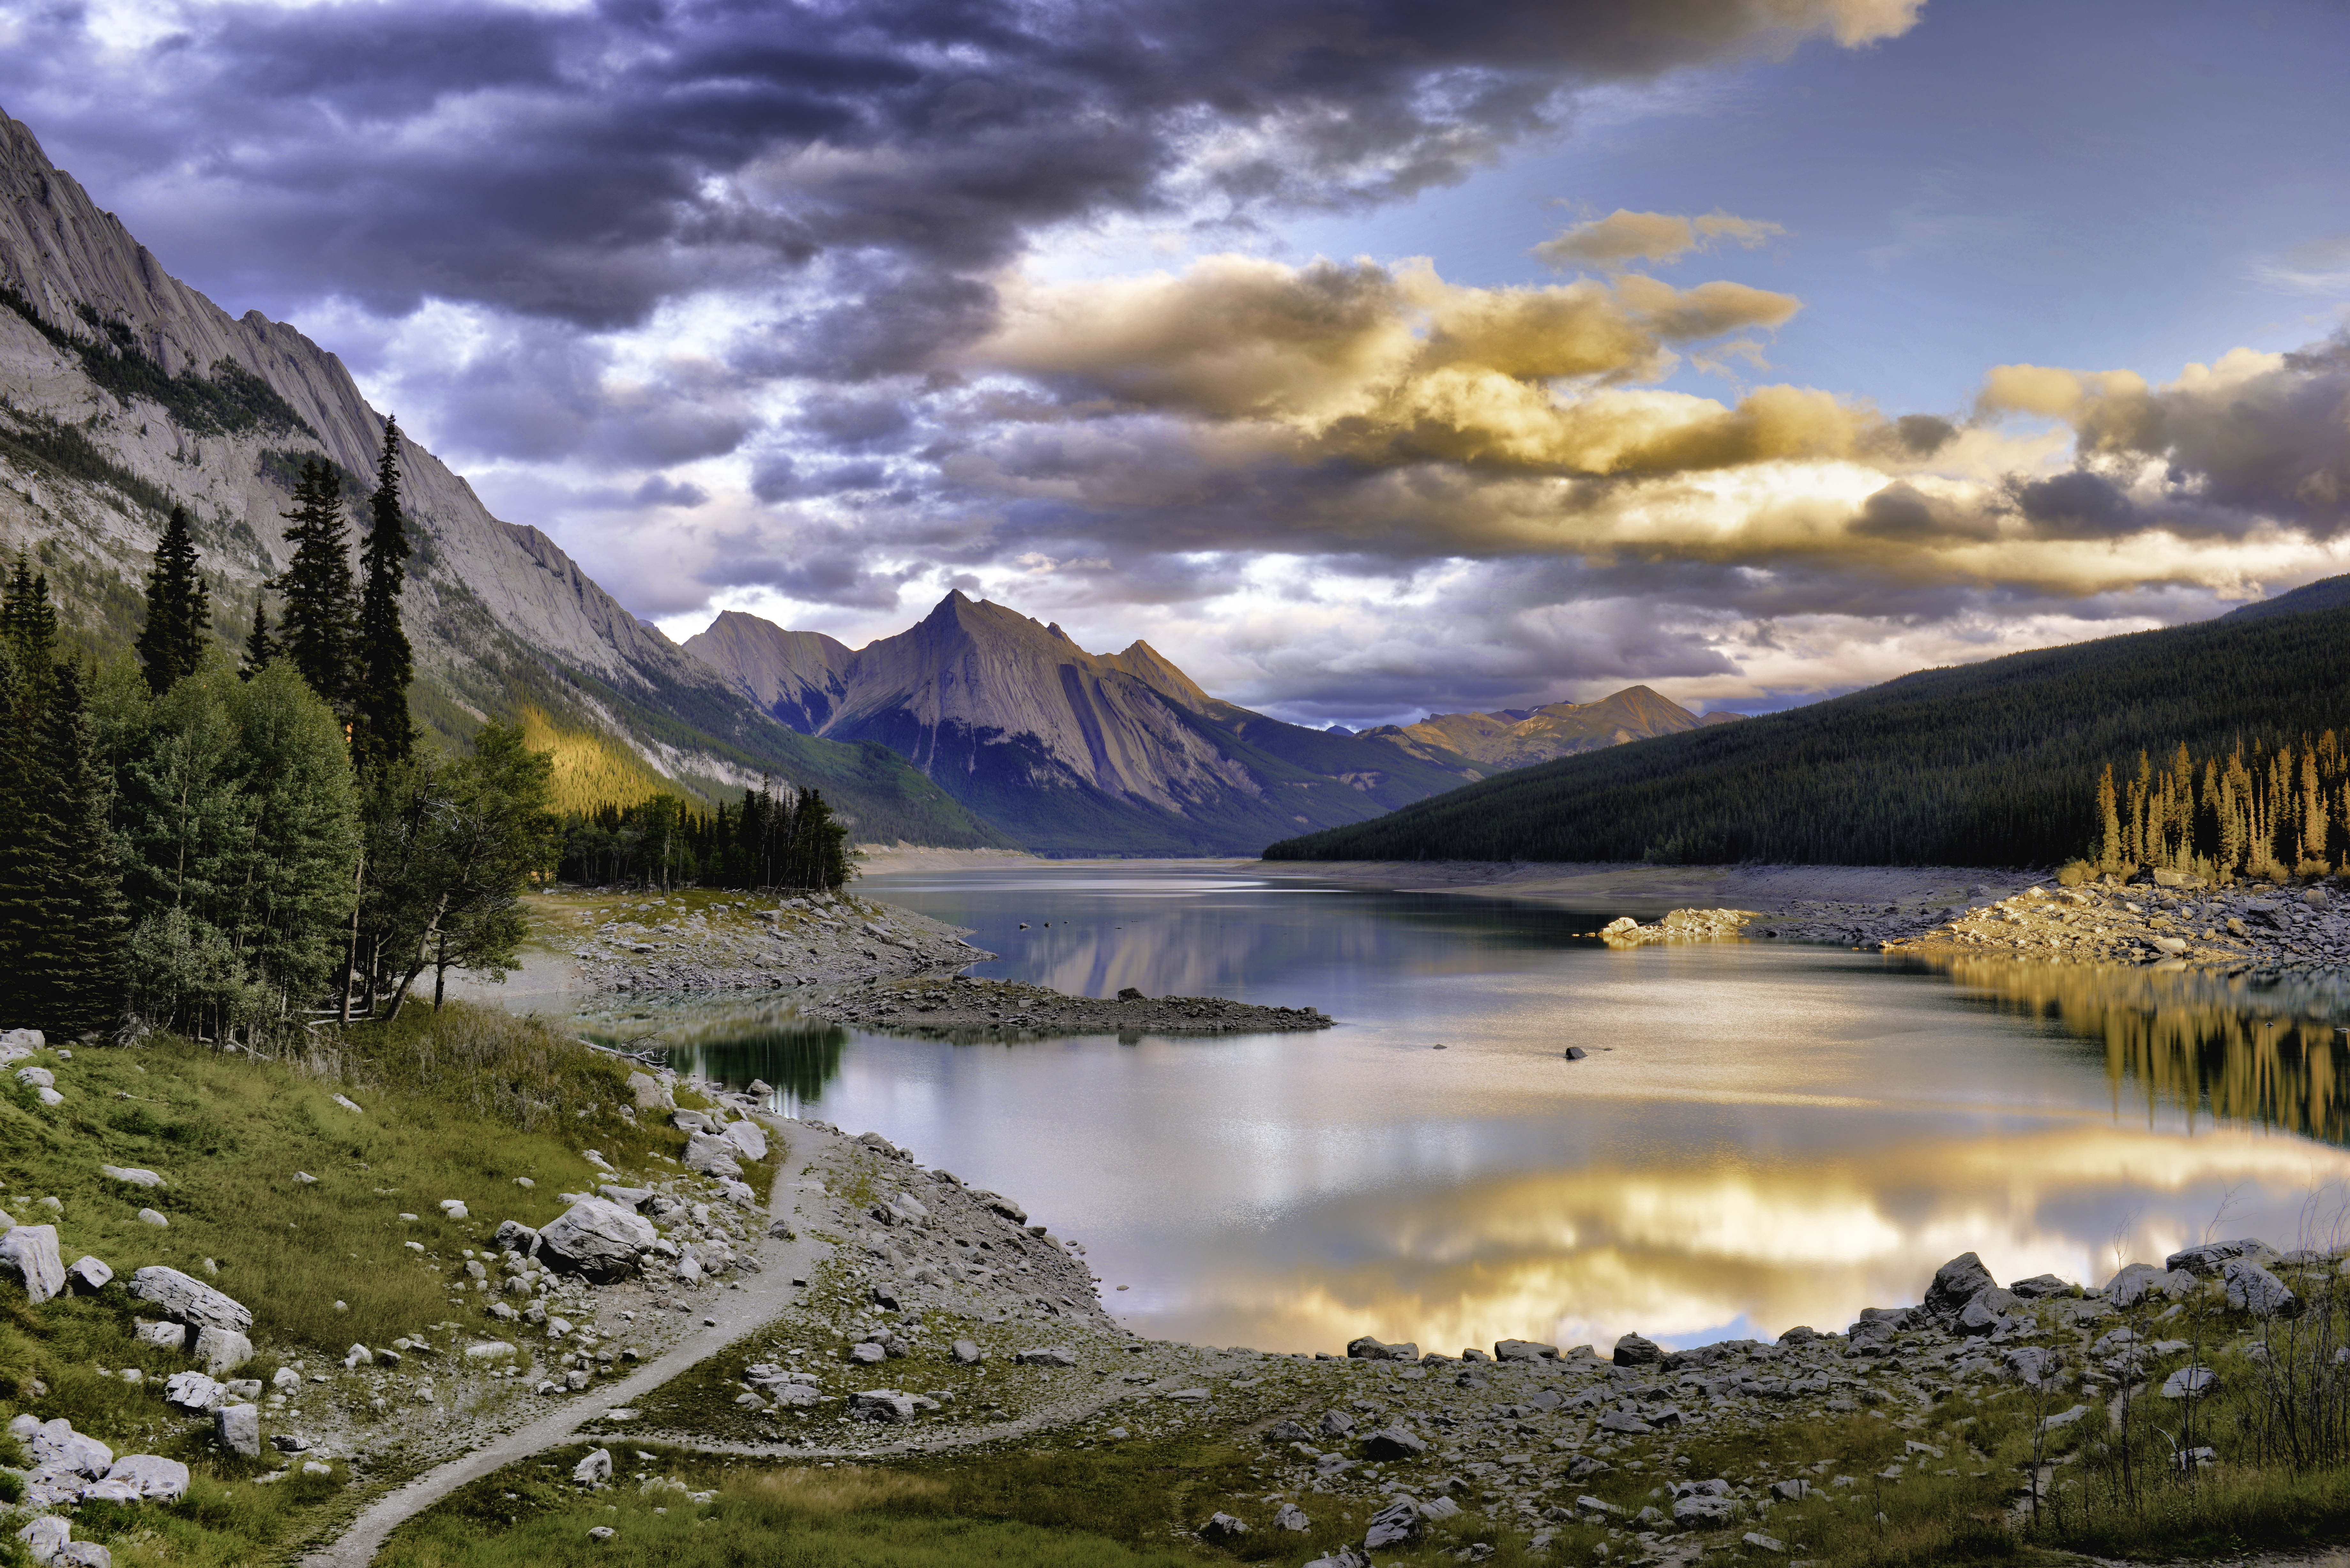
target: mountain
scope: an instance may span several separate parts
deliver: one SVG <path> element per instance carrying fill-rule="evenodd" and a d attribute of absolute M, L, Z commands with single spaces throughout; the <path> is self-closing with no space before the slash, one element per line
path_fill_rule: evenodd
<path fill-rule="evenodd" d="M 1144 641 L 1108 656 L 1084 651 L 1060 628 L 952 592 L 914 628 L 850 653 L 837 643 L 733 612 L 683 644 L 772 714 L 829 740 L 879 742 L 904 757 L 968 809 L 1031 850 L 1045 855 L 1254 855 L 1269 841 L 1298 831 L 1361 821 L 1482 775 L 1470 762 L 1431 746 L 1409 752 L 1384 741 L 1305 729 L 1214 699 Z"/>
<path fill-rule="evenodd" d="M 2248 603 L 2228 613 L 2227 619 L 2251 619 L 2278 615 L 2350 607 L 2350 576 L 2338 576 L 2313 582 L 2272 598 Z"/>
<path fill-rule="evenodd" d="M 177 278 L 46 156 L 27 128 L 0 113 L 0 547 L 31 549 L 58 592 L 62 618 L 87 647 L 121 647 L 136 630 L 149 558 L 171 505 L 187 506 L 213 597 L 216 636 L 241 639 L 261 583 L 288 560 L 280 518 L 303 461 L 320 457 L 339 468 L 355 500 L 370 491 L 384 426 L 339 360 L 292 327 L 253 312 L 235 318 Z M 657 775 L 711 796 L 769 777 L 824 789 L 862 838 L 984 846 L 1004 840 L 887 750 L 819 742 L 775 722 L 707 666 L 629 614 L 542 532 L 494 518 L 463 478 L 411 441 L 400 468 L 416 552 L 402 607 L 418 661 L 411 702 L 420 721 L 460 742 L 485 717 L 523 718 L 556 743 L 559 786 L 566 777 Z"/>
<path fill-rule="evenodd" d="M 1360 732 L 1422 755 L 1439 752 L 1471 759 L 1489 772 L 1511 770 L 1641 739 L 1690 731 L 1709 722 L 1641 684 L 1589 703 L 1556 703 L 1535 709 L 1430 715 L 1414 724 L 1380 726 Z"/>
<path fill-rule="evenodd" d="M 2128 780 L 2147 755 L 2167 763 L 2182 744 L 2199 757 L 2350 732 L 2350 607 L 2222 618 L 1926 671 L 1811 706 L 1570 757 L 1504 774 L 1419 803 L 1377 821 L 1303 836 L 1270 846 L 1267 858 L 1730 862 L 2047 866 L 2084 854 L 2099 830 L 2096 784 L 2105 766 Z"/>

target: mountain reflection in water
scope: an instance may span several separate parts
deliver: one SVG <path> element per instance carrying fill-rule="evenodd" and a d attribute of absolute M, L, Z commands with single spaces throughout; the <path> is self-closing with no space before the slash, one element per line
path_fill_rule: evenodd
<path fill-rule="evenodd" d="M 1742 942 L 1617 952 L 1576 937 L 1607 916 L 1471 899 L 1269 888 L 1230 875 L 1055 869 L 1022 876 L 941 877 L 868 890 L 970 927 L 1003 958 L 979 970 L 1102 994 L 1122 984 L 1323 1007 L 1342 1023 L 1320 1035 L 947 1042 L 799 1022 L 788 995 L 660 1004 L 617 1000 L 581 1022 L 598 1039 L 659 1038 L 678 1064 L 736 1084 L 765 1079 L 779 1109 L 885 1134 L 930 1164 L 1017 1198 L 1035 1218 L 1086 1242 L 1113 1311 L 1138 1331 L 1206 1343 L 1331 1350 L 1364 1332 L 1451 1350 L 1510 1336 L 1604 1345 L 1636 1328 L 1669 1344 L 1848 1324 L 1860 1307 L 1913 1302 L 1938 1264 L 1971 1249 L 2004 1281 L 2043 1272 L 2101 1282 L 2125 1259 L 2157 1258 L 2214 1230 L 2291 1243 L 2334 1227 L 2350 1173 L 2340 1019 L 2350 1002 L 2335 983 L 1957 959 L 1940 965 L 1835 950 Z"/>

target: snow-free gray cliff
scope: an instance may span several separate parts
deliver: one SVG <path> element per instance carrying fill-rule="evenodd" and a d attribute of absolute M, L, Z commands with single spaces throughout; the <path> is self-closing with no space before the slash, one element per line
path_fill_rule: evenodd
<path fill-rule="evenodd" d="M 292 327 L 253 312 L 235 317 L 174 276 L 74 179 L 50 163 L 29 128 L 0 113 L 0 548 L 30 550 L 55 584 L 66 624 L 104 644 L 125 642 L 137 623 L 136 594 L 169 506 L 187 507 L 213 592 L 216 634 L 241 636 L 260 584 L 287 560 L 280 514 L 303 460 L 330 460 L 361 495 L 370 487 L 384 428 L 339 359 Z M 767 778 L 825 788 L 861 837 L 968 846 L 1003 842 L 910 769 L 795 732 L 615 600 L 541 531 L 494 518 L 463 478 L 411 441 L 400 465 L 417 550 L 403 606 L 419 667 L 413 700 L 421 720 L 454 736 L 482 719 L 536 709 L 559 729 L 599 732 L 633 751 L 667 776 L 712 794 Z"/>

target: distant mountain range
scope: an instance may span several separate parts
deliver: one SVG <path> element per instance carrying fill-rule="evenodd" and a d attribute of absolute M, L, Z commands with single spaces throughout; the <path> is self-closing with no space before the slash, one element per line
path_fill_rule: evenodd
<path fill-rule="evenodd" d="M 26 127 L 0 114 L 0 549 L 29 548 L 54 584 L 68 630 L 88 647 L 122 647 L 136 631 L 150 554 L 172 504 L 188 508 L 213 600 L 215 636 L 241 639 L 260 583 L 287 561 L 280 515 L 303 461 L 320 458 L 340 469 L 354 501 L 369 492 L 384 426 L 335 355 L 255 311 L 236 319 L 174 277 L 70 177 L 53 167 Z M 559 786 L 567 766 L 720 796 L 766 777 L 824 789 L 863 838 L 970 846 L 1010 844 L 888 748 L 827 742 L 775 722 L 729 681 L 626 611 L 541 531 L 496 520 L 463 479 L 411 441 L 400 467 L 416 551 L 403 606 L 419 667 L 411 701 L 421 721 L 460 741 L 484 718 L 525 719 L 557 749 Z"/>
<path fill-rule="evenodd" d="M 1430 715 L 1413 725 L 1376 727 L 1359 732 L 1365 736 L 1388 741 L 1417 754 L 1440 753 L 1468 758 L 1490 772 L 1530 766 L 1564 756 L 1741 719 L 1743 715 L 1718 711 L 1700 718 L 1645 686 L 1638 684 L 1590 703 L 1556 703 L 1538 708 Z"/>

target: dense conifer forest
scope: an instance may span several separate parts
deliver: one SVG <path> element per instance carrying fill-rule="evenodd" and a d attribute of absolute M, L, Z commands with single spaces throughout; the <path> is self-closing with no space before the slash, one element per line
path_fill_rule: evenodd
<path fill-rule="evenodd" d="M 2225 619 L 1925 671 L 1841 698 L 1745 722 L 1646 740 L 1499 775 L 1367 823 L 1286 840 L 1264 851 L 1274 859 L 1432 859 L 2054 866 L 2074 859 L 2151 864 L 2192 861 L 2242 871 L 2350 857 L 2340 749 L 2324 733 L 2350 732 L 2350 608 Z M 2109 769 L 2115 781 L 2110 816 L 2099 794 Z"/>
<path fill-rule="evenodd" d="M 156 547 L 135 646 L 109 659 L 66 654 L 49 581 L 21 554 L 0 585 L 0 976 L 7 977 L 8 1026 L 27 1024 L 68 1040 L 161 1027 L 247 1046 L 317 1020 L 397 1012 L 428 972 L 437 1008 L 451 970 L 498 974 L 515 964 L 526 929 L 521 898 L 566 864 L 597 880 L 837 888 L 849 874 L 845 832 L 816 792 L 746 790 L 741 807 L 698 813 L 670 793 L 563 819 L 554 812 L 552 754 L 528 745 L 522 727 L 484 723 L 461 752 L 420 733 L 408 704 L 414 663 L 399 609 L 410 550 L 399 485 L 399 430 L 390 421 L 354 566 L 341 472 L 314 461 L 303 468 L 287 520 L 294 556 L 257 605 L 238 661 L 212 639 L 209 594 L 185 514 L 175 507 Z"/>

